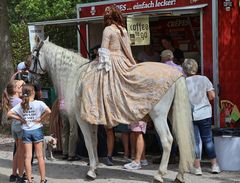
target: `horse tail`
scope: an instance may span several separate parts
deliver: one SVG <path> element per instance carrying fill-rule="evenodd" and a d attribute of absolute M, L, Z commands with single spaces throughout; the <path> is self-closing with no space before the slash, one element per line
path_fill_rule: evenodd
<path fill-rule="evenodd" d="M 172 109 L 172 127 L 179 147 L 180 157 L 180 161 L 179 166 L 180 170 L 184 171 L 189 171 L 189 170 L 193 165 L 195 157 L 194 148 L 195 142 L 194 144 L 194 139 L 193 126 L 192 119 L 191 108 L 189 100 L 188 93 L 184 77 L 180 77 L 176 82 L 175 87 L 175 94 Z"/>

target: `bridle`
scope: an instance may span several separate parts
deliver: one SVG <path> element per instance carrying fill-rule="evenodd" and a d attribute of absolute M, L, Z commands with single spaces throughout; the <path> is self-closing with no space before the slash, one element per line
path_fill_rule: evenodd
<path fill-rule="evenodd" d="M 41 41 L 38 47 L 33 50 L 32 55 L 33 69 L 29 69 L 29 72 L 34 74 L 41 75 L 45 74 L 46 72 L 47 71 L 43 69 L 40 62 L 39 58 L 39 54 L 40 50 L 42 47 L 44 43 L 45 42 Z M 38 65 L 39 67 L 43 73 L 42 74 L 37 72 L 37 69 Z M 36 55 L 34 54 L 36 51 Z"/>

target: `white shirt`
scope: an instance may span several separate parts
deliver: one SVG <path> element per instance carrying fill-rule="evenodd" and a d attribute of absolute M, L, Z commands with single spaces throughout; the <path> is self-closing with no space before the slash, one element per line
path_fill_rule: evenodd
<path fill-rule="evenodd" d="M 213 86 L 209 79 L 207 77 L 199 75 L 193 75 L 195 76 L 188 77 L 186 78 L 186 82 L 189 94 L 189 97 L 191 105 L 193 117 L 194 121 L 200 120 L 212 117 L 212 110 L 211 105 L 207 96 L 207 92 L 210 91 L 214 90 Z"/>
<path fill-rule="evenodd" d="M 14 107 L 18 104 L 22 102 L 22 100 L 20 98 L 16 97 L 10 97 L 11 106 Z M 18 127 L 21 123 L 21 122 L 15 119 L 12 120 L 12 125 L 18 125 Z"/>
<path fill-rule="evenodd" d="M 23 112 L 23 108 L 22 108 L 21 104 L 16 105 L 15 107 L 11 109 L 11 111 L 17 114 L 21 117 L 27 122 L 26 124 L 22 124 L 22 129 L 25 130 L 34 130 L 39 128 L 43 126 L 42 125 L 41 123 L 35 123 L 34 121 L 40 118 L 42 114 L 43 114 L 47 107 L 47 106 L 44 102 L 36 100 L 29 102 L 29 110 L 25 112 Z"/>

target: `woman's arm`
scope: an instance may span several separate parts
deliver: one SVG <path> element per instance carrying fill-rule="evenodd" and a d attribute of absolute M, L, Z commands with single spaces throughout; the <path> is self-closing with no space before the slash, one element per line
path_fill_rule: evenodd
<path fill-rule="evenodd" d="M 208 98 L 210 101 L 214 99 L 215 97 L 215 91 L 213 90 L 209 91 L 207 93 Z"/>
<path fill-rule="evenodd" d="M 110 37 L 111 33 L 111 29 L 109 27 L 105 27 L 105 30 L 104 28 L 102 39 L 101 48 L 104 48 L 108 49 L 109 47 Z"/>
<path fill-rule="evenodd" d="M 25 120 L 15 113 L 10 110 L 7 114 L 7 118 L 10 119 L 15 119 L 19 121 L 23 124 L 27 123 L 26 122 Z"/>
<path fill-rule="evenodd" d="M 22 72 L 18 70 L 17 72 L 13 74 L 10 80 L 10 81 L 15 80 L 17 74 Z"/>

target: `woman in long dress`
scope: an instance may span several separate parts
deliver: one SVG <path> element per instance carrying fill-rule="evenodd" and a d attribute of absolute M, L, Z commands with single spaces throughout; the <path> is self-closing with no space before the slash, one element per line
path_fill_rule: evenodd
<path fill-rule="evenodd" d="M 89 64 L 87 70 L 82 78 L 81 91 L 80 95 L 81 99 L 80 115 L 82 119 L 92 124 L 100 124 L 107 125 L 108 129 L 119 124 L 119 123 L 128 124 L 141 120 L 146 114 L 148 114 L 155 104 L 157 104 L 170 87 L 182 74 L 175 69 L 165 64 L 150 62 L 146 62 L 137 64 L 133 58 L 130 45 L 130 40 L 124 25 L 124 21 L 121 12 L 114 6 L 106 7 L 104 18 L 105 28 L 103 32 L 102 44 L 99 50 L 99 59 L 96 60 Z"/>

